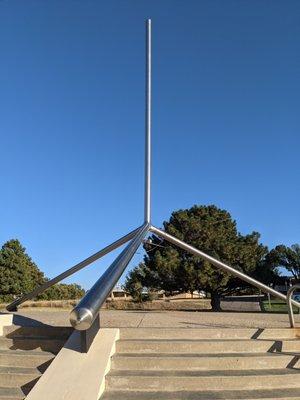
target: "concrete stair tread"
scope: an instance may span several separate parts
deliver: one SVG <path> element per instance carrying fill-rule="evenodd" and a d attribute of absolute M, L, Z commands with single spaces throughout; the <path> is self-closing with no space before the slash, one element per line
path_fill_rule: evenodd
<path fill-rule="evenodd" d="M 172 353 L 134 353 L 115 353 L 112 358 L 128 358 L 126 357 L 133 358 L 152 358 L 150 357 L 157 358 L 196 358 L 228 358 L 233 357 L 235 358 L 240 357 L 244 358 L 249 357 L 253 358 L 260 357 L 289 357 L 294 356 L 294 353 L 268 352 L 231 353 Z"/>
<path fill-rule="evenodd" d="M 25 395 L 21 389 L 17 387 L 0 387 L 0 400 L 19 400 L 24 399 Z"/>
<path fill-rule="evenodd" d="M 7 350 L 7 349 L 24 351 L 33 350 L 39 350 L 49 352 L 55 354 L 62 348 L 66 340 L 64 339 L 58 339 L 42 337 L 41 338 L 31 337 L 10 338 L 4 337 L 0 337 L 0 349 L 3 350 Z"/>
<path fill-rule="evenodd" d="M 10 366 L 0 366 L 0 374 L 15 374 L 13 375 L 22 374 L 26 374 L 31 375 L 33 374 L 37 376 L 41 375 L 37 368 L 33 367 L 28 367 Z"/>
<path fill-rule="evenodd" d="M 266 369 L 257 370 L 259 369 L 243 370 L 212 370 L 208 371 L 204 370 L 191 371 L 181 370 L 164 370 L 166 371 L 158 370 L 111 370 L 107 376 L 129 376 L 158 377 L 206 377 L 210 376 L 220 377 L 222 376 L 227 377 L 250 376 L 258 376 L 281 375 L 299 374 L 300 370 L 299 369 L 285 368 L 280 369 Z"/>
<path fill-rule="evenodd" d="M 116 344 L 116 351 L 112 358 L 111 370 L 106 376 L 106 391 L 101 400 L 178 400 L 264 400 L 300 400 L 300 329 L 256 329 L 166 328 L 146 329 L 126 328 L 121 330 L 120 339 Z"/>
<path fill-rule="evenodd" d="M 279 352 L 261 353 L 225 353 L 203 354 L 187 353 L 183 354 L 171 353 L 116 353 L 112 358 L 112 370 L 126 370 L 147 371 L 151 370 L 162 371 L 179 371 L 183 370 L 190 371 L 239 370 L 249 370 L 254 369 L 258 370 L 275 369 L 282 369 L 291 368 L 295 369 L 300 367 L 300 358 L 292 354 L 287 354 Z"/>
<path fill-rule="evenodd" d="M 5 367 L 16 367 L 14 366 L 25 368 L 36 368 L 43 373 L 48 367 L 51 363 L 55 357 L 53 353 L 49 352 L 44 352 L 40 350 L 30 350 L 26 351 L 22 350 L 0 350 L 0 366 Z"/>
<path fill-rule="evenodd" d="M 158 343 L 166 343 L 170 342 L 179 343 L 183 342 L 184 343 L 190 342 L 195 343 L 199 342 L 204 343 L 212 343 L 210 342 L 217 343 L 242 342 L 246 343 L 251 342 L 251 343 L 256 342 L 271 342 L 269 343 L 278 342 L 293 342 L 298 341 L 300 342 L 299 338 L 291 338 L 277 339 L 261 338 L 263 339 L 257 338 L 253 339 L 249 338 L 239 338 L 235 339 L 217 338 L 212 339 L 200 338 L 190 338 L 192 339 L 186 338 L 187 339 L 179 338 L 181 339 L 175 338 L 170 339 L 164 338 L 163 339 L 157 338 L 153 338 L 149 339 L 145 338 L 132 338 L 128 339 L 120 339 L 117 343 L 124 342 L 133 342 L 140 343 L 138 342 L 145 343 L 151 342 Z"/>
<path fill-rule="evenodd" d="M 38 325 L 34 326 L 34 325 L 30 326 L 30 325 L 26 326 L 20 325 L 9 325 L 11 326 L 7 326 L 3 327 L 4 335 L 15 334 L 21 334 L 43 336 L 47 336 L 58 335 L 67 337 L 72 333 L 74 329 L 72 327 L 62 326 L 58 326 Z"/>
<path fill-rule="evenodd" d="M 291 388 L 300 389 L 299 372 L 280 373 L 274 374 L 268 370 L 263 374 L 258 373 L 252 374 L 239 374 L 241 375 L 227 374 L 215 375 L 215 374 L 195 375 L 191 374 L 187 375 L 182 374 L 178 375 L 168 375 L 164 372 L 156 375 L 146 375 L 141 374 L 135 375 L 126 375 L 122 374 L 106 376 L 106 388 L 110 390 L 118 390 L 139 391 L 143 392 L 150 391 L 154 392 L 159 391 L 171 392 L 182 391 L 199 391 L 246 390 L 260 390 L 273 389 L 276 394 L 277 389 Z"/>
<path fill-rule="evenodd" d="M 5 340 L 3 339 L 10 340 L 27 340 L 31 341 L 38 340 L 44 341 L 45 340 L 61 341 L 65 343 L 66 339 L 60 336 L 46 336 L 40 335 L 42 336 L 35 335 L 37 336 L 29 335 L 30 336 L 22 335 L 14 335 L 10 337 L 10 336 L 1 337 L 0 340 Z"/>
<path fill-rule="evenodd" d="M 35 383 L 38 381 L 42 374 L 37 369 L 31 368 L 6 368 L 6 370 L 1 366 L 0 379 L 0 387 L 6 387 L 13 388 L 18 387 L 22 389 L 27 391 L 31 390 Z"/>
<path fill-rule="evenodd" d="M 27 336 L 21 336 L 17 337 L 13 337 L 11 338 L 5 337 L 0 337 L 0 343 L 3 342 L 23 341 L 27 341 L 31 342 L 35 341 L 39 341 L 43 342 L 52 341 L 64 343 L 65 341 L 65 339 L 59 338 L 37 337 L 31 336 L 25 337 Z"/>
<path fill-rule="evenodd" d="M 264 339 L 276 339 L 276 340 L 288 338 L 300 338 L 300 328 L 290 329 L 292 328 L 267 328 L 263 329 L 259 328 L 225 328 L 221 329 L 197 327 L 169 328 L 154 327 L 150 328 L 121 328 L 120 333 L 121 339 L 138 338 L 156 338 L 161 339 L 165 338 L 169 339 L 186 337 L 188 339 L 196 338 L 219 339 L 255 339 L 259 338 Z"/>
<path fill-rule="evenodd" d="M 276 390 L 276 394 L 273 390 L 254 390 L 248 391 L 241 390 L 233 391 L 229 390 L 215 391 L 206 391 L 200 392 L 196 391 L 160 392 L 143 392 L 121 391 L 108 390 L 99 400 L 179 400 L 260 400 L 264 399 L 275 400 L 300 400 L 300 389 L 289 388 L 281 390 Z"/>
<path fill-rule="evenodd" d="M 42 357 L 49 358 L 49 357 L 54 358 L 54 357 L 53 353 L 45 351 L 39 349 L 33 350 L 10 349 L 0 349 L 0 365 L 1 363 L 1 355 L 9 355 L 13 357 L 14 355 L 18 356 L 22 356 L 25 357 L 29 355 L 30 356 Z"/>
<path fill-rule="evenodd" d="M 33 387 L 51 363 L 72 332 L 73 328 L 52 327 L 47 325 L 27 326 L 12 325 L 3 327 L 4 336 L 0 337 L 0 400 L 23 400 Z"/>
<path fill-rule="evenodd" d="M 121 354 L 126 353 L 138 353 L 138 352 L 146 354 L 151 353 L 174 353 L 181 354 L 200 353 L 204 354 L 221 353 L 240 353 L 283 352 L 287 353 L 292 352 L 300 353 L 300 340 L 291 339 L 283 340 L 255 340 L 251 339 L 231 340 L 216 339 L 212 340 L 172 340 L 162 339 L 151 340 L 143 339 L 139 340 L 129 339 L 127 340 L 119 340 L 116 344 L 117 353 Z"/>

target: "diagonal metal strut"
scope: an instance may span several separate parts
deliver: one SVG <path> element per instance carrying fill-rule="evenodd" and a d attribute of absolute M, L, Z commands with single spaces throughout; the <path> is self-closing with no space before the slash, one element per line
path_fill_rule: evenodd
<path fill-rule="evenodd" d="M 96 282 L 90 290 L 86 294 L 72 311 L 70 314 L 70 322 L 73 327 L 78 330 L 86 330 L 90 328 L 98 315 L 100 308 L 118 281 L 147 234 L 149 233 L 150 224 L 146 223 L 137 231 L 134 237 L 130 242 L 100 278 Z"/>
<path fill-rule="evenodd" d="M 109 253 L 126 243 L 130 240 L 136 235 L 140 228 L 139 227 L 99 251 L 77 264 L 62 273 L 50 280 L 35 288 L 32 292 L 28 293 L 21 297 L 15 300 L 5 308 L 9 311 L 17 311 L 17 307 L 24 302 L 32 299 L 53 285 L 59 282 L 75 273 L 99 259 Z"/>
<path fill-rule="evenodd" d="M 242 280 L 247 282 L 256 287 L 260 289 L 264 292 L 269 293 L 282 300 L 287 301 L 287 296 L 273 289 L 251 277 L 222 262 L 212 257 L 192 246 L 187 244 L 171 235 L 151 225 L 150 231 L 154 233 L 160 237 L 177 246 L 188 252 L 200 257 L 205 260 L 208 261 L 215 266 L 235 276 Z M 300 303 L 294 300 L 291 300 L 292 304 L 300 308 Z"/>

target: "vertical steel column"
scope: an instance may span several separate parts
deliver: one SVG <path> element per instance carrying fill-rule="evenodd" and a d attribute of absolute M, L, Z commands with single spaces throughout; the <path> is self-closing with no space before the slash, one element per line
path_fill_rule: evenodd
<path fill-rule="evenodd" d="M 151 21 L 149 18 L 146 22 L 146 93 L 145 124 L 145 191 L 144 216 L 145 222 L 150 223 L 151 217 Z"/>

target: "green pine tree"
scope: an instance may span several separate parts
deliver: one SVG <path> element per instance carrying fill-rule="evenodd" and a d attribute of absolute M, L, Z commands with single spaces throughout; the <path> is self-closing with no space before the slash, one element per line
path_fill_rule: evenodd
<path fill-rule="evenodd" d="M 199 249 L 213 257 L 226 263 L 239 270 L 251 275 L 257 274 L 258 268 L 264 268 L 263 261 L 267 253 L 268 248 L 259 243 L 260 235 L 256 232 L 246 235 L 240 234 L 237 230 L 236 223 L 228 212 L 213 205 L 207 206 L 194 206 L 190 209 L 174 211 L 168 221 L 164 222 L 164 230 L 168 233 Z M 221 310 L 220 303 L 221 296 L 235 289 L 244 285 L 244 283 L 210 264 L 210 263 L 183 250 L 153 235 L 151 239 L 152 243 L 145 246 L 146 254 L 143 265 L 138 268 L 143 269 L 142 274 L 135 272 L 135 276 L 141 276 L 141 283 L 142 287 L 158 290 L 162 289 L 168 294 L 175 292 L 192 292 L 196 290 L 204 290 L 211 295 L 212 309 L 216 311 Z"/>
<path fill-rule="evenodd" d="M 273 267 L 283 267 L 291 273 L 296 280 L 300 280 L 300 244 L 294 244 L 289 247 L 282 244 L 277 246 L 268 254 L 267 259 L 268 263 Z"/>
<path fill-rule="evenodd" d="M 45 280 L 44 274 L 39 269 L 35 263 L 31 259 L 26 252 L 25 249 L 18 240 L 13 239 L 6 242 L 2 247 L 0 251 L 0 294 L 2 301 L 9 301 L 16 297 L 31 291 L 38 285 L 42 284 Z"/>
<path fill-rule="evenodd" d="M 17 239 L 12 239 L 5 243 L 0 250 L 0 300 L 6 302 L 13 300 L 14 298 L 30 292 L 37 287 L 46 281 L 47 279 L 37 266 L 32 260 L 26 252 L 26 250 Z M 37 299 L 40 300 L 57 300 L 78 299 L 82 297 L 85 292 L 83 288 L 76 284 L 64 284 L 60 283 L 51 287 L 39 295 Z"/>

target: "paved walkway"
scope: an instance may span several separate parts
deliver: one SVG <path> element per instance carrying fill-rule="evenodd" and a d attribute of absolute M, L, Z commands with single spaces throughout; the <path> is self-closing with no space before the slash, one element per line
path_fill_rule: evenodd
<path fill-rule="evenodd" d="M 129 311 L 107 310 L 101 310 L 100 317 L 102 327 L 156 327 L 209 328 L 235 328 L 233 327 L 246 328 L 289 327 L 288 315 L 282 314 L 266 314 L 258 312 L 220 312 L 222 313 L 210 312 L 164 311 Z M 15 316 L 14 323 L 22 325 L 37 323 L 60 326 L 69 326 L 69 314 L 70 310 L 52 309 L 40 308 L 42 309 L 21 309 Z M 300 326 L 300 316 L 296 315 L 295 320 Z"/>

